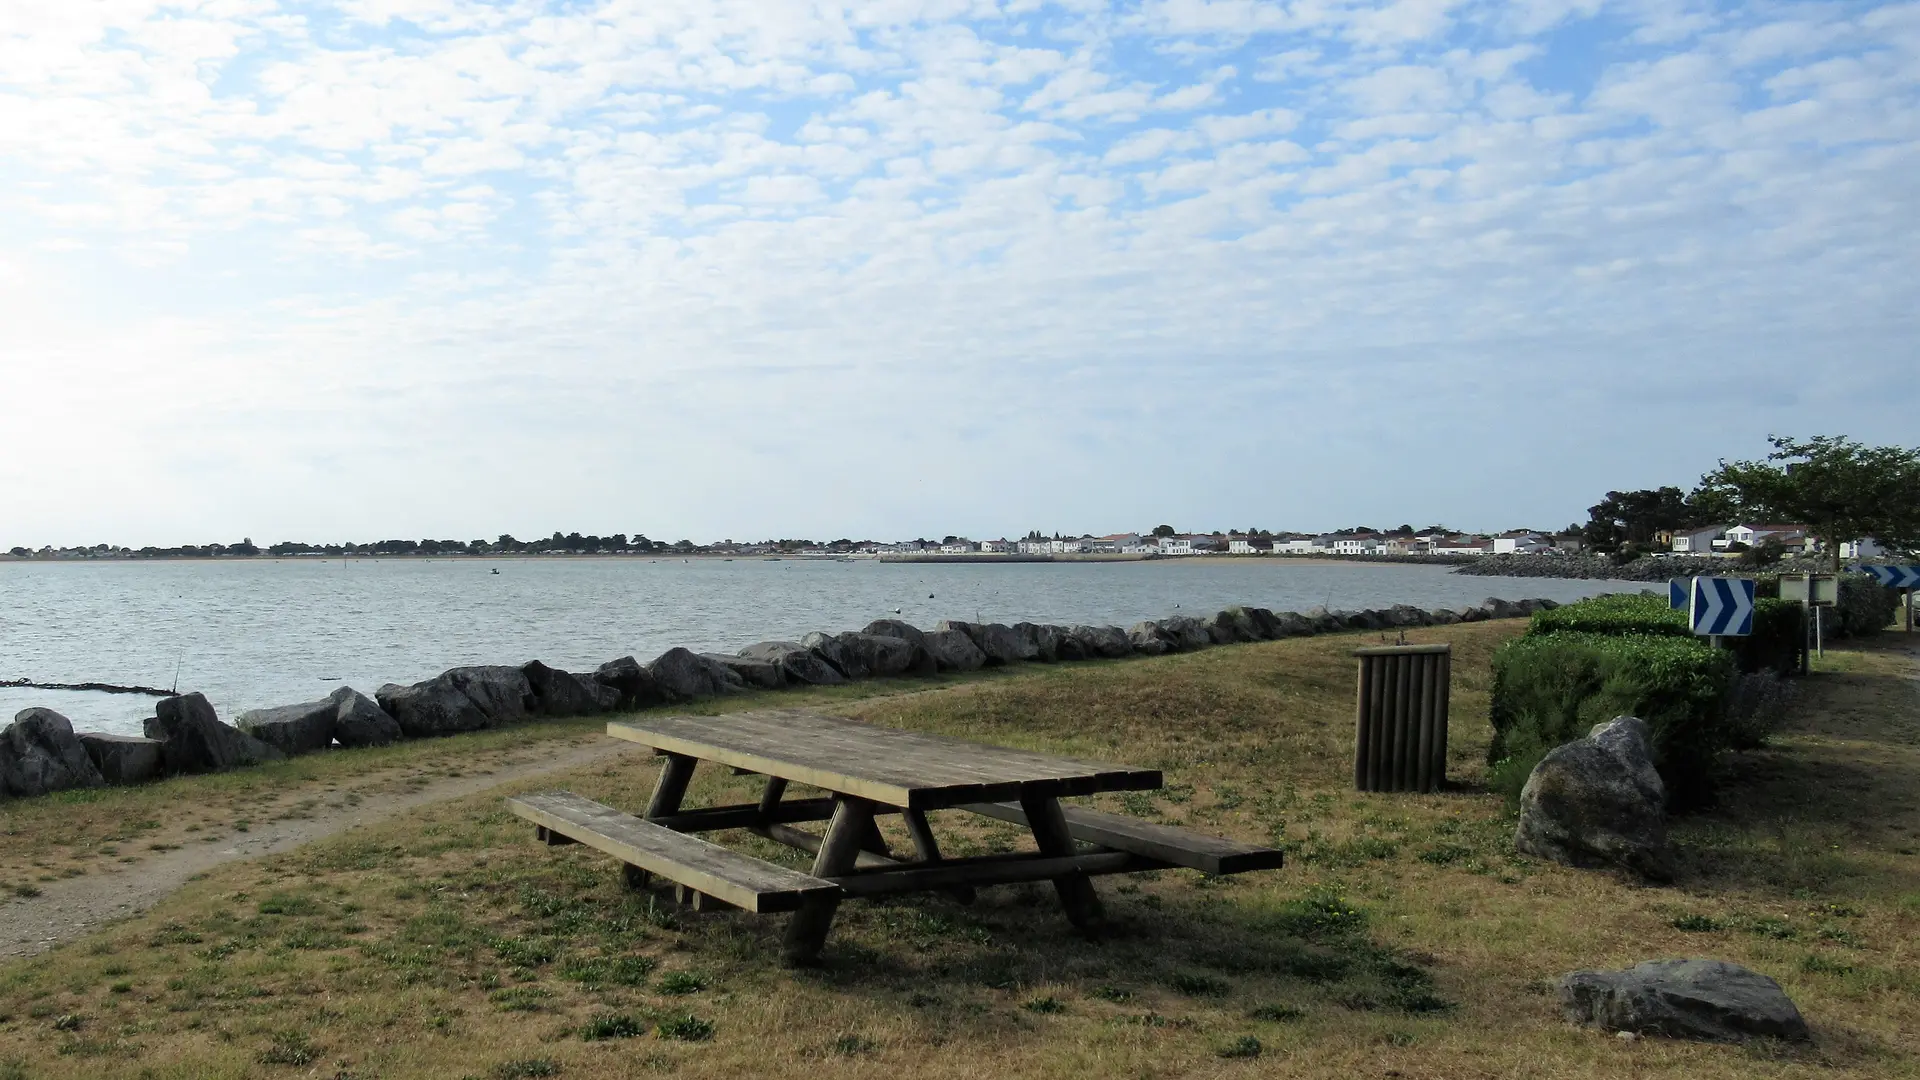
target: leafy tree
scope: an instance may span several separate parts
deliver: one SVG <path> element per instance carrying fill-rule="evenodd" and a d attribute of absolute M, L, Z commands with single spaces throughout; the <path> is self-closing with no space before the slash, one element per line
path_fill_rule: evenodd
<path fill-rule="evenodd" d="M 1764 461 L 1721 462 L 1717 469 L 1703 477 L 1700 487 L 1708 498 L 1722 500 L 1747 515 L 1803 525 L 1830 550 L 1835 571 L 1840 568 L 1840 544 L 1870 537 L 1892 551 L 1920 551 L 1920 451 L 1896 447 L 1871 447 L 1842 436 L 1816 436 L 1804 442 L 1783 436 L 1768 436 L 1774 450 Z"/>
<path fill-rule="evenodd" d="M 1170 525 L 1166 524 L 1161 524 L 1154 528 L 1151 535 L 1155 537 L 1171 537 L 1176 535 L 1175 529 Z"/>
<path fill-rule="evenodd" d="M 1687 495 L 1674 485 L 1659 488 L 1625 492 L 1609 491 L 1601 502 L 1589 508 L 1590 521 L 1582 531 L 1589 543 L 1595 548 L 1609 550 L 1649 544 L 1657 532 L 1679 528 L 1689 522 Z"/>

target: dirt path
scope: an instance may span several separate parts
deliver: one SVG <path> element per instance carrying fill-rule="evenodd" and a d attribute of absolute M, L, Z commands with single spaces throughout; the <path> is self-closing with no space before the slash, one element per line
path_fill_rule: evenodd
<path fill-rule="evenodd" d="M 464 796 L 539 774 L 581 767 L 625 754 L 646 752 L 633 744 L 604 739 L 585 744 L 565 744 L 546 749 L 531 747 L 515 752 L 524 760 L 487 772 L 431 781 L 410 790 L 365 796 L 352 806 L 327 806 L 308 816 L 269 822 L 217 843 L 182 846 L 142 861 L 136 871 L 72 878 L 48 884 L 38 896 L 13 900 L 0 907 L 0 961 L 32 956 L 93 931 L 103 923 L 140 914 L 202 872 L 226 862 L 276 853 L 362 826 L 377 823 L 423 805 Z"/>

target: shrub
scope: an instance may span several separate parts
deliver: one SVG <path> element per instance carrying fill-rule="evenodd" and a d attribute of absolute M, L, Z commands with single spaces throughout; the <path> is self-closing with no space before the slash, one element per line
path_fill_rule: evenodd
<path fill-rule="evenodd" d="M 1693 637 L 1686 612 L 1670 608 L 1665 598 L 1640 594 L 1614 594 L 1598 596 L 1535 613 L 1530 620 L 1528 635 L 1568 632 L 1622 636 L 1627 635 Z M 1742 671 L 1774 670 L 1784 674 L 1798 673 L 1805 638 L 1800 605 L 1777 599 L 1777 580 L 1758 583 L 1752 635 L 1732 640 L 1732 650 Z M 1763 596 L 1770 584 L 1774 597 Z"/>
<path fill-rule="evenodd" d="M 1507 643 L 1495 654 L 1491 718 L 1495 733 L 1488 752 L 1497 785 L 1514 797 L 1534 764 L 1553 748 L 1584 735 L 1593 726 L 1624 714 L 1638 717 L 1649 725 L 1653 757 L 1673 805 L 1697 804 L 1709 794 L 1712 763 L 1734 738 L 1725 712 L 1736 668 L 1732 654 L 1693 640 L 1661 636 L 1611 636 L 1593 633 L 1558 632 L 1524 636 Z"/>

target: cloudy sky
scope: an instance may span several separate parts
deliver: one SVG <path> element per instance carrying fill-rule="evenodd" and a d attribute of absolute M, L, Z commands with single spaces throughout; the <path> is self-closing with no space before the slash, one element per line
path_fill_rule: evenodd
<path fill-rule="evenodd" d="M 1566 524 L 1609 487 L 1690 482 L 1722 456 L 1757 456 L 1769 431 L 1920 443 L 1920 4 L 1552 0 L 1146 0 L 1130 3 L 916 0 L 840 5 L 784 0 L 344 0 L 330 5 L 231 0 L 10 0 L 0 23 L 0 546 L 638 531 L 663 540 L 1183 528 Z"/>

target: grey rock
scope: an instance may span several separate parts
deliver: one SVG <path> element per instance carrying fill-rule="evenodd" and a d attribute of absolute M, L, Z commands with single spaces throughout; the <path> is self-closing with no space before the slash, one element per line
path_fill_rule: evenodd
<path fill-rule="evenodd" d="M 958 630 L 966 634 L 984 654 L 988 666 L 998 666 L 1028 661 L 1037 658 L 1037 648 L 1023 636 L 1004 624 L 982 624 L 948 620 L 938 624 L 938 629 Z"/>
<path fill-rule="evenodd" d="M 1302 615 L 1317 633 L 1337 632 L 1346 629 L 1345 621 L 1338 615 L 1321 606 L 1317 606 Z"/>
<path fill-rule="evenodd" d="M 0 736 L 0 793 L 19 797 L 36 796 L 63 790 L 104 786 L 106 782 L 64 715 L 50 709 L 36 707 L 22 710 Z"/>
<path fill-rule="evenodd" d="M 145 782 L 160 776 L 162 768 L 162 742 L 153 739 L 83 731 L 76 736 L 106 783 L 112 785 L 127 785 Z"/>
<path fill-rule="evenodd" d="M 1341 612 L 1347 629 L 1372 631 L 1388 628 L 1384 612 L 1371 609 L 1357 611 Z"/>
<path fill-rule="evenodd" d="M 1127 632 L 1119 627 L 1079 625 L 1072 628 L 1068 633 L 1093 657 L 1113 659 L 1123 658 L 1134 654 L 1134 645 Z"/>
<path fill-rule="evenodd" d="M 754 644 L 739 650 L 739 656 L 777 664 L 789 682 L 808 685 L 841 685 L 847 681 L 844 674 L 814 651 L 796 642 L 774 641 Z"/>
<path fill-rule="evenodd" d="M 1451 625 L 1461 622 L 1460 613 L 1447 609 L 1433 609 L 1425 613 L 1427 624 L 1436 626 L 1445 625 Z"/>
<path fill-rule="evenodd" d="M 163 770 L 169 773 L 198 773 L 218 771 L 285 759 L 285 754 L 278 749 L 218 720 L 214 709 L 201 693 L 164 698 L 156 704 L 156 715 L 145 720 L 145 736 L 164 742 L 161 752 Z"/>
<path fill-rule="evenodd" d="M 489 728 L 527 719 L 532 713 L 534 704 L 530 682 L 519 668 L 500 666 L 476 666 L 451 669 L 430 680 L 408 686 L 389 684 L 380 688 L 375 695 L 378 704 L 395 720 L 406 737 L 415 738 L 439 736 Z"/>
<path fill-rule="evenodd" d="M 934 661 L 920 645 L 903 638 L 857 632 L 847 632 L 835 636 L 833 640 L 840 658 L 839 667 L 849 679 L 898 677 L 910 674 L 933 674 L 937 669 Z"/>
<path fill-rule="evenodd" d="M 404 734 L 397 721 L 372 699 L 350 687 L 342 686 L 328 696 L 335 709 L 333 732 L 334 739 L 341 747 L 352 748 L 387 745 L 402 738 Z"/>
<path fill-rule="evenodd" d="M 1481 621 L 1485 621 L 1488 617 L 1487 611 L 1480 607 L 1471 607 L 1462 609 L 1457 613 L 1458 621 L 1462 623 L 1471 623 Z"/>
<path fill-rule="evenodd" d="M 1096 658 L 1086 639 L 1078 635 L 1075 627 L 1059 627 L 1060 635 L 1057 643 L 1056 660 L 1065 662 L 1082 661 Z"/>
<path fill-rule="evenodd" d="M 871 623 L 861 631 L 865 634 L 898 638 L 909 641 L 917 645 L 922 643 L 925 632 L 899 619 L 881 619 Z"/>
<path fill-rule="evenodd" d="M 745 681 L 729 667 L 680 647 L 675 647 L 662 654 L 648 665 L 648 670 L 670 703 L 679 703 L 746 691 Z"/>
<path fill-rule="evenodd" d="M 1170 634 L 1157 622 L 1148 620 L 1136 623 L 1126 631 L 1133 652 L 1145 655 L 1160 655 L 1172 651 L 1177 647 L 1175 638 Z"/>
<path fill-rule="evenodd" d="M 666 698 L 652 674 L 632 656 L 625 656 L 601 665 L 593 675 L 594 681 L 615 691 L 616 699 L 614 708 L 619 710 L 642 709 L 665 703 Z"/>
<path fill-rule="evenodd" d="M 800 643 L 803 647 L 810 650 L 848 678 L 863 677 L 854 675 L 848 671 L 848 662 L 837 636 L 816 631 L 808 633 L 801 638 Z"/>
<path fill-rule="evenodd" d="M 1052 625 L 1022 622 L 1013 625 L 1011 629 L 1020 636 L 1032 652 L 1033 660 L 1044 663 L 1054 663 L 1060 659 L 1060 645 L 1066 629 Z"/>
<path fill-rule="evenodd" d="M 1553 749 L 1534 769 L 1523 788 L 1515 845 L 1518 851 L 1575 867 L 1628 869 L 1656 882 L 1672 879 L 1666 827 L 1664 786 L 1651 761 L 1648 729 L 1640 719 L 1624 716 L 1594 727 L 1588 736 Z"/>
<path fill-rule="evenodd" d="M 536 659 L 519 668 L 527 680 L 533 703 L 531 711 L 543 716 L 560 717 L 592 715 L 612 711 L 619 707 L 621 694 L 619 690 L 601 683 L 596 678 L 553 668 Z"/>
<path fill-rule="evenodd" d="M 779 664 L 768 660 L 728 654 L 708 653 L 701 657 L 728 668 L 749 688 L 768 690 L 783 689 L 787 684 L 787 678 Z"/>
<path fill-rule="evenodd" d="M 1313 621 L 1297 612 L 1280 612 L 1274 616 L 1275 626 L 1272 637 L 1276 639 L 1295 637 L 1312 636 L 1317 632 Z"/>
<path fill-rule="evenodd" d="M 1160 620 L 1160 626 L 1170 637 L 1174 646 L 1182 650 L 1192 650 L 1204 648 L 1214 643 L 1206 621 L 1190 616 L 1180 615 Z"/>
<path fill-rule="evenodd" d="M 1427 611 L 1411 605 L 1399 604 L 1389 609 L 1385 614 L 1389 626 L 1393 628 L 1410 628 L 1428 625 L 1430 621 Z"/>
<path fill-rule="evenodd" d="M 924 633 L 922 640 L 922 649 L 934 660 L 939 671 L 967 672 L 977 670 L 986 664 L 986 656 L 963 631 L 949 629 L 942 629 Z"/>
<path fill-rule="evenodd" d="M 289 756 L 311 753 L 327 748 L 333 744 L 337 706 L 330 698 L 319 701 L 248 711 L 236 718 L 235 725 L 238 729 L 278 749 Z"/>
<path fill-rule="evenodd" d="M 1263 640 L 1261 633 L 1243 609 L 1234 608 L 1220 611 L 1207 622 L 1207 629 L 1212 643 L 1220 645 L 1244 643 Z"/>
<path fill-rule="evenodd" d="M 1488 619 L 1505 619 L 1522 617 L 1530 613 L 1514 602 L 1493 597 L 1489 597 L 1484 600 L 1480 606 Z"/>
<path fill-rule="evenodd" d="M 1613 1031 L 1711 1041 L 1740 1041 L 1757 1036 L 1796 1041 L 1810 1040 L 1809 1030 L 1799 1011 L 1774 979 L 1735 964 L 1717 960 L 1681 959 L 1646 962 L 1622 971 L 1577 970 L 1563 977 L 1559 988 L 1564 1013 L 1574 1022 Z"/>
<path fill-rule="evenodd" d="M 1227 609 L 1238 621 L 1243 620 L 1250 625 L 1255 641 L 1273 640 L 1283 637 L 1281 618 L 1269 609 L 1249 606 L 1238 606 Z"/>

